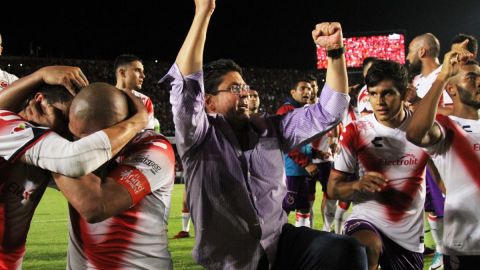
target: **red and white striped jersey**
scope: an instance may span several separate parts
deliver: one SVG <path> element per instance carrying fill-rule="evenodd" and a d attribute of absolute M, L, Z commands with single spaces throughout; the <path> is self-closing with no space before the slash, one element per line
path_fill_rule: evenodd
<path fill-rule="evenodd" d="M 411 118 L 411 112 L 406 110 L 406 120 L 397 128 L 386 127 L 378 122 L 373 114 L 367 115 L 347 126 L 340 139 L 341 149 L 334 163 L 334 170 L 354 174 L 358 159 L 360 170 L 360 177 L 366 172 L 380 172 L 388 181 L 388 185 L 380 192 L 372 194 L 360 194 L 356 201 L 349 219 L 361 219 L 371 222 L 383 233 L 402 247 L 415 252 L 423 252 L 423 209 L 425 198 L 425 190 L 424 173 L 428 155 L 423 149 L 407 141 L 405 133 L 407 125 Z"/>
<path fill-rule="evenodd" d="M 112 164 L 114 168 L 107 174 L 128 190 L 134 204 L 131 208 L 118 215 L 94 224 L 89 224 L 78 214 L 74 208 L 70 206 L 70 217 L 68 259 L 68 269 L 172 269 L 171 255 L 167 248 L 167 222 L 170 205 L 170 198 L 174 183 L 175 163 L 173 148 L 166 138 L 148 129 L 138 134 L 121 152 Z"/>
<path fill-rule="evenodd" d="M 145 129 L 153 129 L 155 128 L 155 124 L 154 109 L 152 100 L 147 96 L 144 94 L 134 90 L 131 90 L 133 94 L 141 99 L 145 106 L 147 110 L 148 114 L 148 123 Z"/>
<path fill-rule="evenodd" d="M 25 244 L 27 235 L 34 212 L 47 186 L 50 177 L 49 173 L 39 168 L 17 162 L 14 161 L 45 135 L 49 133 L 48 129 L 35 127 L 16 114 L 5 110 L 0 110 L 0 269 L 3 270 L 21 269 L 23 257 L 25 252 Z"/>
<path fill-rule="evenodd" d="M 435 157 L 435 162 L 439 161 L 443 166 L 442 170 L 439 170 L 441 176 L 444 181 L 447 193 L 445 203 L 444 229 L 443 242 L 443 253 L 449 255 L 480 255 L 480 176 L 479 172 L 480 164 L 480 120 L 465 119 L 453 116 L 447 116 L 437 115 L 436 119 L 442 130 L 442 139 L 436 144 L 428 149 L 431 154 Z"/>
<path fill-rule="evenodd" d="M 10 85 L 15 81 L 18 80 L 18 77 L 14 75 L 0 69 L 0 91 L 4 89 Z"/>
<path fill-rule="evenodd" d="M 370 103 L 368 89 L 366 85 L 364 85 L 361 89 L 358 94 L 357 105 L 357 109 L 359 114 L 360 114 L 365 111 L 367 112 L 371 112 L 374 110 L 373 109 Z"/>

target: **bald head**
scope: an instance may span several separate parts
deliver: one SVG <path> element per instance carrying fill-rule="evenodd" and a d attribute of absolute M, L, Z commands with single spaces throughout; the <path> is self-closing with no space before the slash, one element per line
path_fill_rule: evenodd
<path fill-rule="evenodd" d="M 70 120 L 69 126 L 72 133 L 77 137 L 82 137 L 105 128 L 107 128 L 127 118 L 129 110 L 128 109 L 128 104 L 126 95 L 120 90 L 113 86 L 105 83 L 93 83 L 83 88 L 75 97 L 70 108 L 69 118 Z"/>
<path fill-rule="evenodd" d="M 424 48 L 426 51 L 425 55 L 429 57 L 436 58 L 439 56 L 440 49 L 440 45 L 439 41 L 433 34 L 429 33 L 426 33 L 419 36 L 415 37 L 412 43 L 414 43 L 417 49 Z"/>

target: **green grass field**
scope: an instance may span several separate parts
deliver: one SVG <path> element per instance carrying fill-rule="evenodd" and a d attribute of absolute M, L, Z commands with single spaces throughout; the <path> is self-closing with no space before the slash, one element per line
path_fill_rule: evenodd
<path fill-rule="evenodd" d="M 67 231 L 67 204 L 60 192 L 52 189 L 48 189 L 36 211 L 30 230 L 27 241 L 27 250 L 23 268 L 28 270 L 32 269 L 37 270 L 47 270 L 66 269 Z M 171 239 L 181 228 L 181 214 L 183 185 L 175 185 L 172 197 L 172 202 L 169 223 L 169 229 L 168 233 L 170 240 L 169 245 L 169 249 L 172 255 L 174 264 L 174 269 L 203 269 L 195 264 L 191 256 L 191 250 L 194 242 L 193 238 L 183 239 Z M 317 199 L 315 203 L 315 215 L 314 228 L 321 228 L 322 224 L 319 212 L 319 205 L 321 194 L 317 194 Z M 425 270 L 430 265 L 431 257 L 425 260 Z M 432 242 L 429 234 L 426 235 L 427 246 Z M 290 223 L 294 220 L 293 215 L 290 215 Z M 193 225 L 190 232 L 193 233 Z M 322 189 L 317 187 L 317 191 Z"/>

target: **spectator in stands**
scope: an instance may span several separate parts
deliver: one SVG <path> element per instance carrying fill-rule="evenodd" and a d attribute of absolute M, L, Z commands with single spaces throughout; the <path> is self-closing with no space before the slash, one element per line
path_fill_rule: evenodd
<path fill-rule="evenodd" d="M 260 106 L 260 98 L 257 90 L 250 89 L 249 92 L 249 107 L 250 115 L 252 115 L 256 113 L 258 113 Z"/>

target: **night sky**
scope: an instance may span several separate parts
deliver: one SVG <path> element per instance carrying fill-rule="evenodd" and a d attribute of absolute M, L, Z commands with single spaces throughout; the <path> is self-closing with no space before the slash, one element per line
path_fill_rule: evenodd
<path fill-rule="evenodd" d="M 442 44 L 442 54 L 453 36 L 461 31 L 480 38 L 480 1 L 471 0 L 403 1 L 386 0 L 382 1 L 319 1 L 231 0 L 217 0 L 217 7 L 211 22 L 207 39 L 205 61 L 223 57 L 232 58 L 244 66 L 255 67 L 311 69 L 315 66 L 315 49 L 311 37 L 311 31 L 316 23 L 324 21 L 341 21 L 345 35 L 369 32 L 392 30 L 405 30 L 407 43 L 415 36 L 429 31 L 437 36 Z M 172 62 L 188 30 L 194 11 L 193 0 L 125 1 L 117 1 L 115 5 L 98 0 L 94 2 L 66 1 L 62 4 L 30 3 L 22 1 L 22 6 L 7 7 L 0 3 L 0 32 L 4 36 L 4 55 L 28 55 L 31 47 L 41 56 L 111 60 L 120 53 L 134 53 L 145 59 Z"/>

